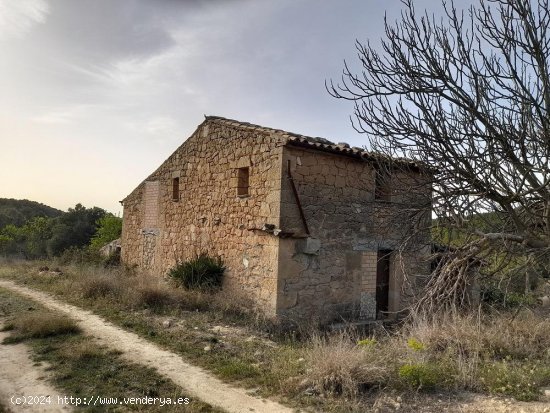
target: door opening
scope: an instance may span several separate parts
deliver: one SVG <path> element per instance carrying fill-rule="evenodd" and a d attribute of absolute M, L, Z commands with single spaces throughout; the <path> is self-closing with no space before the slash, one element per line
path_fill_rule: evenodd
<path fill-rule="evenodd" d="M 379 250 L 377 256 L 377 266 L 376 289 L 376 318 L 378 319 L 386 317 L 389 310 L 389 296 L 390 274 L 390 268 L 391 250 Z"/>

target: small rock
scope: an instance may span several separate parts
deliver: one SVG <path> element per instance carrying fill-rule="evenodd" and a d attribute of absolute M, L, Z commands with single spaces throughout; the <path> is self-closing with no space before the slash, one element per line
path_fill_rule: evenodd
<path fill-rule="evenodd" d="M 172 321 L 170 320 L 165 320 L 164 322 L 163 320 L 162 326 L 165 328 L 170 328 L 172 325 Z"/>
<path fill-rule="evenodd" d="M 209 345 L 205 346 L 203 350 L 206 352 L 207 352 L 211 351 L 211 347 L 212 346 Z"/>
<path fill-rule="evenodd" d="M 305 361 L 305 359 L 304 358 L 301 358 L 297 359 L 297 362 L 301 362 L 300 363 Z"/>
<path fill-rule="evenodd" d="M 193 327 L 194 330 L 198 330 L 198 327 Z"/>
<path fill-rule="evenodd" d="M 216 326 L 212 328 L 212 331 L 216 333 L 220 333 L 223 329 L 222 326 Z"/>
<path fill-rule="evenodd" d="M 305 395 L 312 396 L 318 394 L 317 390 L 313 387 L 309 387 L 303 392 Z"/>
<path fill-rule="evenodd" d="M 550 297 L 548 296 L 544 296 L 540 298 L 542 306 L 545 307 L 550 307 Z"/>

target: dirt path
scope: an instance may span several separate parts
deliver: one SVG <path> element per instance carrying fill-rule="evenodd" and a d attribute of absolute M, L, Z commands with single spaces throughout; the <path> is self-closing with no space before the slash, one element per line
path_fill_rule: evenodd
<path fill-rule="evenodd" d="M 99 343 L 122 352 L 123 357 L 133 362 L 148 366 L 153 368 L 186 390 L 191 398 L 195 397 L 203 401 L 232 413 L 290 413 L 294 410 L 269 400 L 256 398 L 246 393 L 244 389 L 234 387 L 219 380 L 201 368 L 188 364 L 178 355 L 145 340 L 133 333 L 124 330 L 106 321 L 91 312 L 59 301 L 44 293 L 18 285 L 10 281 L 0 280 L 0 287 L 6 288 L 38 302 L 48 308 L 62 312 L 74 318 L 86 333 L 97 338 Z"/>
<path fill-rule="evenodd" d="M 25 344 L 16 344 L 4 345 L 0 344 L 0 364 L 1 368 L 0 377 L 0 398 L 3 402 L 10 412 L 16 413 L 23 412 L 39 412 L 43 413 L 64 412 L 69 412 L 73 410 L 68 406 L 63 406 L 58 404 L 58 395 L 64 396 L 48 385 L 48 383 L 43 379 L 47 374 L 43 367 L 34 365 L 29 353 L 28 349 Z M 23 404 L 23 396 L 30 402 L 40 401 L 45 404 Z M 0 332 L 0 342 L 10 334 L 6 332 Z M 45 396 L 51 396 L 48 400 Z M 51 404 L 47 404 L 49 400 Z"/>

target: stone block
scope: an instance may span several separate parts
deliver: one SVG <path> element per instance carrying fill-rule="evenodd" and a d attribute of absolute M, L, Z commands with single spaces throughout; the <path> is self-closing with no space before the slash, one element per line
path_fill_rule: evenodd
<path fill-rule="evenodd" d="M 306 238 L 298 240 L 296 243 L 296 252 L 309 255 L 319 255 L 321 247 L 321 240 L 311 237 Z"/>
<path fill-rule="evenodd" d="M 362 292 L 360 299 L 360 318 L 367 320 L 372 320 L 376 319 L 376 302 L 375 293 L 371 292 Z"/>

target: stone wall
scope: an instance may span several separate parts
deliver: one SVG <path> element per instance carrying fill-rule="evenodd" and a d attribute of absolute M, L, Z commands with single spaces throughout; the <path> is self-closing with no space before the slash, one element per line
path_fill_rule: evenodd
<path fill-rule="evenodd" d="M 389 312 L 397 312 L 402 308 L 409 292 L 401 289 L 404 275 L 427 274 L 428 266 L 424 260 L 429 252 L 427 231 L 420 231 L 404 248 L 402 242 L 411 232 L 414 223 L 429 220 L 430 189 L 424 176 L 394 170 L 391 175 L 389 200 L 375 199 L 376 170 L 372 163 L 335 154 L 287 146 L 283 153 L 283 176 L 281 206 L 281 229 L 306 238 L 305 230 L 286 170 L 289 163 L 310 232 L 310 238 L 301 239 L 282 239 L 279 254 L 279 283 L 278 314 L 290 318 L 318 317 L 324 320 L 342 317 L 372 319 L 376 317 L 376 270 L 378 250 L 393 250 L 390 261 Z M 316 248 L 307 248 L 307 244 L 315 244 Z M 414 219 L 419 215 L 423 215 L 420 221 Z"/>
<path fill-rule="evenodd" d="M 296 146 L 304 142 L 284 132 L 217 118 L 209 118 L 152 174 L 124 200 L 124 209 L 121 258 L 127 265 L 135 265 L 154 276 L 161 277 L 179 260 L 187 260 L 202 252 L 221 257 L 227 267 L 224 289 L 248 296 L 269 315 L 292 318 L 317 317 L 325 321 L 339 317 L 370 319 L 377 318 L 376 283 L 377 254 L 379 250 L 391 250 L 388 309 L 391 314 L 399 311 L 415 290 L 402 288 L 404 278 L 427 274 L 428 233 L 418 229 L 430 219 L 430 188 L 421 174 L 396 170 L 382 171 L 370 161 Z M 308 236 L 288 174 L 289 166 L 310 232 Z M 380 192 L 382 177 L 389 177 L 388 185 Z M 409 241 L 405 246 L 402 241 L 406 235 Z"/>
<path fill-rule="evenodd" d="M 178 260 L 186 260 L 201 252 L 221 257 L 227 267 L 224 287 L 230 291 L 243 292 L 252 298 L 269 314 L 275 314 L 278 261 L 278 238 L 261 230 L 266 223 L 279 227 L 282 144 L 284 140 L 277 134 L 251 128 L 232 127 L 225 122 L 210 120 L 204 122 L 190 138 L 182 145 L 124 201 L 122 248 L 122 261 L 130 265 L 135 265 L 161 278 Z M 249 168 L 249 194 L 238 196 L 239 176 L 238 168 Z M 175 177 L 179 182 L 179 200 L 174 200 L 173 187 Z"/>

